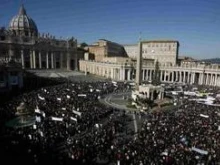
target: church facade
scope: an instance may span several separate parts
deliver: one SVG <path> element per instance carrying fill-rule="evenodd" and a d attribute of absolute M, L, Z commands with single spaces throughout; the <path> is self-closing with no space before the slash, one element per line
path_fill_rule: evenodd
<path fill-rule="evenodd" d="M 25 9 L 23 5 L 22 5 L 19 10 L 18 14 L 13 17 L 9 24 L 9 28 L 0 28 L 0 61 L 9 61 L 12 59 L 17 62 L 21 63 L 23 69 L 59 69 L 76 70 L 78 69 L 77 46 L 77 40 L 73 38 L 67 39 L 58 39 L 53 36 L 49 34 L 40 34 L 34 20 L 30 18 L 27 14 Z"/>

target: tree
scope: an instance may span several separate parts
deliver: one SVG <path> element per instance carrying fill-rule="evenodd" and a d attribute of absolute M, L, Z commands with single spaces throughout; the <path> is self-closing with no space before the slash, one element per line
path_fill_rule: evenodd
<path fill-rule="evenodd" d="M 159 62 L 157 61 L 156 60 L 155 67 L 153 75 L 152 84 L 156 86 L 161 84 L 160 79 L 160 73 Z"/>

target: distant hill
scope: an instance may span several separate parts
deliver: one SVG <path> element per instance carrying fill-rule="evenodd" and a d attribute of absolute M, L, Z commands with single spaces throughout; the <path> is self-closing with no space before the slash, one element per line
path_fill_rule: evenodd
<path fill-rule="evenodd" d="M 210 59 L 205 59 L 201 60 L 201 61 L 213 63 L 217 63 L 220 64 L 220 58 L 214 58 Z"/>

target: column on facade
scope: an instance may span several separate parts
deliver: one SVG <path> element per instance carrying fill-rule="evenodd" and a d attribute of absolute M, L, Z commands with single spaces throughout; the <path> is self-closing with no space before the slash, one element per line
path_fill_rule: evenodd
<path fill-rule="evenodd" d="M 201 85 L 202 83 L 202 73 L 199 73 L 198 84 Z"/>
<path fill-rule="evenodd" d="M 145 79 L 145 69 L 142 69 L 142 81 L 146 80 Z"/>
<path fill-rule="evenodd" d="M 212 74 L 212 84 L 214 87 L 215 83 L 215 76 L 216 75 Z"/>
<path fill-rule="evenodd" d="M 172 71 L 172 82 L 174 82 L 174 71 Z"/>
<path fill-rule="evenodd" d="M 213 73 L 211 77 L 213 78 L 212 79 L 211 85 L 214 86 L 215 79 L 215 75 Z"/>
<path fill-rule="evenodd" d="M 152 81 L 152 76 L 153 70 L 150 70 L 150 81 Z"/>
<path fill-rule="evenodd" d="M 179 74 L 180 74 L 180 78 L 179 82 L 182 82 L 182 71 L 180 71 Z"/>
<path fill-rule="evenodd" d="M 63 66 L 63 52 L 61 52 L 59 53 L 60 57 L 60 67 L 62 70 Z"/>
<path fill-rule="evenodd" d="M 114 67 L 113 69 L 113 79 L 117 80 L 116 79 L 116 72 Z"/>
<path fill-rule="evenodd" d="M 210 73 L 209 76 L 208 85 L 211 85 L 212 81 L 212 75 Z"/>
<path fill-rule="evenodd" d="M 170 79 L 171 75 L 170 71 L 168 71 L 168 82 L 170 82 Z"/>
<path fill-rule="evenodd" d="M 187 75 L 187 83 L 190 83 L 190 78 L 191 74 L 188 70 Z"/>
<path fill-rule="evenodd" d="M 213 77 L 211 73 L 209 76 L 209 85 L 213 85 L 212 84 Z"/>
<path fill-rule="evenodd" d="M 208 79 L 208 73 L 206 73 L 205 76 L 205 85 L 208 85 L 208 81 L 209 77 Z"/>
<path fill-rule="evenodd" d="M 48 70 L 49 66 L 49 52 L 46 52 L 46 67 Z"/>
<path fill-rule="evenodd" d="M 54 52 L 54 69 L 58 68 L 57 67 L 56 65 L 57 59 L 57 52 Z"/>
<path fill-rule="evenodd" d="M 70 53 L 71 52 L 67 51 L 67 56 L 66 60 L 67 66 L 67 70 L 70 70 Z"/>
<path fill-rule="evenodd" d="M 21 60 L 22 68 L 24 69 L 25 68 L 24 59 L 24 53 L 23 48 L 20 52 L 21 54 Z"/>
<path fill-rule="evenodd" d="M 111 68 L 111 79 L 114 79 L 114 70 L 115 69 Z"/>
<path fill-rule="evenodd" d="M 212 85 L 213 81 L 213 75 L 211 74 L 210 73 L 209 78 L 208 85 Z"/>
<path fill-rule="evenodd" d="M 33 52 L 33 68 L 36 69 L 36 53 L 34 49 Z"/>
<path fill-rule="evenodd" d="M 51 52 L 51 68 L 54 69 L 54 54 L 55 53 Z"/>
<path fill-rule="evenodd" d="M 74 70 L 78 70 L 78 58 L 77 49 L 75 52 L 75 66 Z"/>
<path fill-rule="evenodd" d="M 201 85 L 205 84 L 205 73 L 202 73 L 201 76 Z"/>
<path fill-rule="evenodd" d="M 41 70 L 42 66 L 42 60 L 41 51 L 38 52 L 38 58 L 39 56 L 38 60 L 39 58 L 39 67 Z"/>
<path fill-rule="evenodd" d="M 30 57 L 30 67 L 32 70 L 33 66 L 33 63 L 32 50 L 29 51 Z"/>
<path fill-rule="evenodd" d="M 215 86 L 217 86 L 218 79 L 218 75 L 216 73 L 215 75 Z"/>
<path fill-rule="evenodd" d="M 186 80 L 186 72 L 184 70 L 183 75 L 183 81 L 185 84 Z"/>
<path fill-rule="evenodd" d="M 163 78 L 163 81 L 166 82 L 166 71 L 164 69 L 163 76 L 164 74 Z"/>
<path fill-rule="evenodd" d="M 175 80 L 176 83 L 178 80 L 178 76 L 179 72 L 177 71 L 175 71 L 175 77 L 176 75 Z"/>
<path fill-rule="evenodd" d="M 201 85 L 202 84 L 201 79 L 202 75 L 203 74 L 199 73 L 198 84 Z"/>
<path fill-rule="evenodd" d="M 163 70 L 160 70 L 160 79 L 161 83 L 163 81 L 162 77 L 163 79 Z"/>
<path fill-rule="evenodd" d="M 131 79 L 131 70 L 129 68 L 127 74 L 128 74 L 127 77 L 128 77 L 128 81 L 132 80 Z"/>
<path fill-rule="evenodd" d="M 123 80 L 121 81 L 125 80 L 124 74 L 125 70 L 124 67 L 122 68 L 120 68 L 120 80 Z"/>
<path fill-rule="evenodd" d="M 195 75 L 194 71 L 192 74 L 191 72 L 190 83 L 190 84 L 194 84 Z"/>

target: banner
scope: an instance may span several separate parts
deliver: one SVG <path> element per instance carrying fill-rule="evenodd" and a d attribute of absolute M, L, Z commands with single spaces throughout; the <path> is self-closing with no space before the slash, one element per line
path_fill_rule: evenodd
<path fill-rule="evenodd" d="M 84 94 L 78 94 L 78 97 L 86 97 L 88 95 Z"/>
<path fill-rule="evenodd" d="M 38 93 L 38 98 L 41 100 L 45 100 L 45 98 L 40 96 Z"/>
<path fill-rule="evenodd" d="M 52 120 L 55 121 L 63 121 L 63 118 L 53 117 L 52 116 Z"/>
<path fill-rule="evenodd" d="M 41 114 L 41 112 L 39 108 L 37 107 L 39 106 L 36 106 L 35 113 L 37 113 Z"/>
<path fill-rule="evenodd" d="M 73 113 L 79 116 L 81 116 L 82 113 L 78 111 L 73 110 Z"/>
<path fill-rule="evenodd" d="M 193 147 L 192 146 L 192 150 L 201 154 L 206 155 L 208 154 L 208 151 L 203 150 Z"/>
<path fill-rule="evenodd" d="M 207 115 L 200 114 L 200 116 L 205 118 L 209 118 L 209 116 Z"/>
<path fill-rule="evenodd" d="M 70 118 L 70 119 L 77 122 L 77 118 L 71 117 Z"/>
<path fill-rule="evenodd" d="M 41 117 L 39 116 L 34 117 L 36 118 L 36 122 L 39 122 L 40 124 L 41 120 Z"/>

